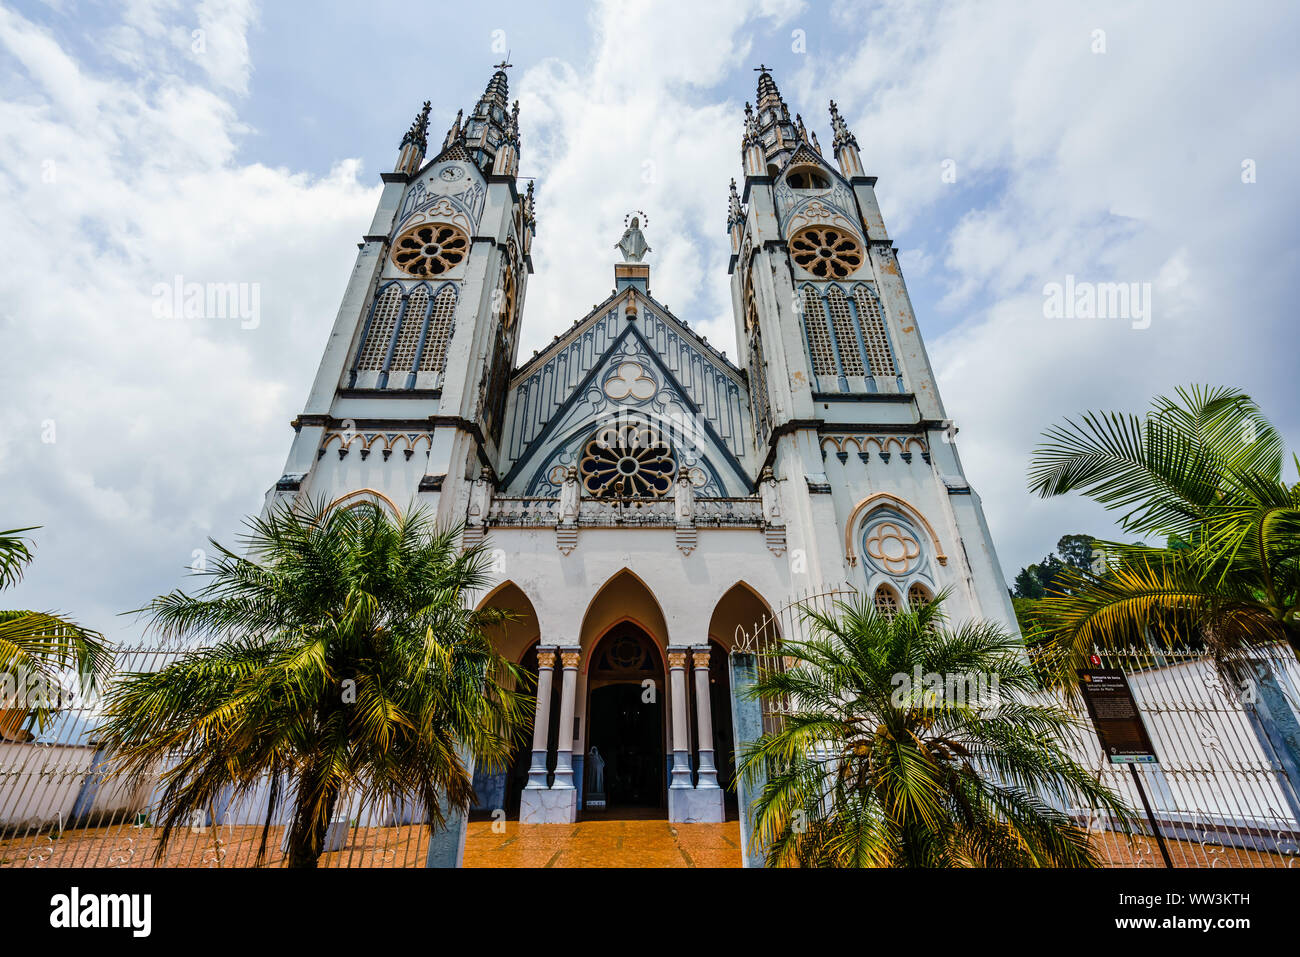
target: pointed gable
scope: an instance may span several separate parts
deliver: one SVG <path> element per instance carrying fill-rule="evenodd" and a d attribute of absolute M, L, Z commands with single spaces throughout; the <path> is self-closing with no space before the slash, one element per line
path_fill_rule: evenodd
<path fill-rule="evenodd" d="M 503 446 L 505 482 L 514 494 L 552 495 L 560 469 L 573 463 L 590 432 L 621 415 L 642 419 L 676 435 L 681 463 L 700 470 L 695 478 L 703 495 L 748 494 L 751 484 L 749 461 L 752 457 L 747 388 L 740 372 L 655 300 L 634 290 L 613 295 L 520 370 L 512 383 L 506 435 Z"/>

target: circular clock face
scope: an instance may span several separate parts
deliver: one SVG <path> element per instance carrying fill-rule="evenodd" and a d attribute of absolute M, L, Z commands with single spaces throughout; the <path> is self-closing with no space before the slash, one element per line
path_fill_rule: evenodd
<path fill-rule="evenodd" d="M 453 164 L 443 167 L 439 172 L 440 179 L 446 182 L 454 182 L 460 179 L 465 175 L 462 167 Z"/>

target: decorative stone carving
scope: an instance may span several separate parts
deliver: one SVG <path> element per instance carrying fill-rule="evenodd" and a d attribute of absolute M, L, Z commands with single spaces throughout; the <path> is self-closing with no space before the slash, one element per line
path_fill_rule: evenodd
<path fill-rule="evenodd" d="M 684 669 L 686 665 L 687 652 L 683 651 L 670 651 L 667 655 L 670 669 Z"/>
<path fill-rule="evenodd" d="M 816 277 L 830 279 L 843 279 L 857 271 L 864 261 L 865 255 L 861 245 L 849 231 L 835 227 L 819 225 L 807 227 L 793 236 L 790 242 L 791 256 L 798 265 Z"/>
<path fill-rule="evenodd" d="M 764 521 L 768 526 L 785 526 L 785 521 L 781 508 L 777 481 L 770 466 L 763 468 L 760 476 L 759 489 Z"/>
<path fill-rule="evenodd" d="M 559 507 L 559 524 L 569 525 L 576 524 L 580 509 L 580 487 L 577 468 L 570 465 L 565 471 L 564 481 L 561 487 Z"/>
<path fill-rule="evenodd" d="M 405 232 L 394 242 L 391 255 L 393 263 L 407 274 L 420 277 L 438 276 L 457 266 L 464 261 L 469 251 L 469 239 L 460 228 L 449 224 L 432 224 L 426 223 L 414 226 Z"/>
<path fill-rule="evenodd" d="M 864 537 L 864 551 L 876 566 L 886 573 L 894 576 L 905 575 L 914 571 L 921 554 L 920 543 L 912 530 L 900 522 L 885 519 L 869 527 Z"/>
<path fill-rule="evenodd" d="M 481 471 L 479 477 L 472 483 L 470 491 L 470 499 L 467 516 L 467 524 L 474 527 L 483 525 L 487 519 L 491 495 L 490 470 L 485 466 Z"/>
<path fill-rule="evenodd" d="M 702 646 L 697 648 L 693 648 L 691 653 L 693 665 L 695 669 L 709 669 L 710 649 Z"/>
<path fill-rule="evenodd" d="M 658 385 L 655 379 L 647 374 L 643 366 L 638 362 L 628 361 L 619 364 L 614 375 L 606 380 L 603 387 L 606 395 L 617 403 L 630 398 L 635 401 L 644 401 L 653 397 L 658 392 Z"/>
<path fill-rule="evenodd" d="M 675 517 L 678 525 L 693 525 L 695 514 L 695 491 L 690 468 L 683 466 L 679 471 L 674 491 L 675 507 Z"/>
<path fill-rule="evenodd" d="M 672 486 L 676 463 L 672 450 L 659 430 L 639 421 L 624 421 L 601 429 L 588 441 L 583 451 L 581 463 L 584 489 L 593 496 L 624 498 L 665 496 Z"/>

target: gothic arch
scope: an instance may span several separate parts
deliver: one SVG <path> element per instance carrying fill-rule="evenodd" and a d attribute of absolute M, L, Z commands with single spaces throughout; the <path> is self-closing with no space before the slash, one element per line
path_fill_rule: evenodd
<path fill-rule="evenodd" d="M 347 508 L 367 501 L 386 509 L 393 518 L 400 518 L 402 514 L 393 501 L 382 493 L 372 488 L 363 488 L 345 494 L 337 498 L 328 505 L 326 511 L 330 511 L 340 507 Z"/>
<path fill-rule="evenodd" d="M 935 551 L 935 556 L 940 566 L 946 566 L 948 560 L 940 540 L 932 525 L 916 507 L 901 497 L 885 492 L 879 492 L 866 497 L 858 502 L 850 513 L 845 526 L 845 553 L 850 565 L 856 565 L 858 557 L 854 545 L 854 539 L 861 524 L 860 520 L 882 505 L 892 505 L 924 529 L 932 541 Z"/>
<path fill-rule="evenodd" d="M 644 630 L 662 650 L 670 643 L 668 627 L 661 605 L 648 585 L 630 569 L 625 567 L 609 578 L 596 592 L 584 612 L 578 638 L 583 651 L 583 671 L 587 667 L 591 653 L 597 643 L 609 630 L 622 621 L 632 621 Z"/>
<path fill-rule="evenodd" d="M 508 579 L 498 584 L 478 602 L 476 609 L 497 608 L 513 613 L 512 619 L 486 628 L 495 652 L 527 674 L 521 691 L 531 696 L 536 694 L 537 649 L 542 639 L 539 620 L 532 601 L 517 582 Z M 531 720 L 512 742 L 512 752 L 505 768 L 492 773 L 481 767 L 475 769 L 473 782 L 479 810 L 502 809 L 512 818 L 517 817 L 521 792 L 527 779 L 531 755 Z M 553 687 L 551 704 L 552 731 L 559 712 L 559 687 Z M 503 668 L 504 673 L 497 677 L 505 687 L 515 687 L 515 677 Z"/>
<path fill-rule="evenodd" d="M 737 627 L 744 628 L 747 633 L 752 633 L 767 620 L 773 618 L 773 611 L 769 603 L 748 583 L 743 580 L 738 580 L 721 594 L 715 603 L 708 627 L 708 638 L 728 653 L 735 646 Z"/>
<path fill-rule="evenodd" d="M 507 580 L 498 584 L 478 602 L 476 609 L 497 608 L 513 613 L 512 620 L 491 626 L 487 630 L 498 654 L 515 664 L 521 663 L 531 648 L 541 640 L 540 621 L 536 613 L 534 604 L 522 587 L 512 580 Z"/>

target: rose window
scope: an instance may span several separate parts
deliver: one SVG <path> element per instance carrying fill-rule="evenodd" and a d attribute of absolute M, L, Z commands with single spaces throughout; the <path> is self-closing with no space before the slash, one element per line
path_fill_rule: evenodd
<path fill-rule="evenodd" d="M 585 492 L 595 497 L 660 497 L 671 491 L 676 471 L 676 463 L 671 449 L 657 431 L 642 423 L 623 423 L 602 428 L 585 446 L 579 468 Z"/>
<path fill-rule="evenodd" d="M 463 262 L 468 253 L 469 244 L 466 235 L 457 227 L 446 224 L 420 224 L 406 231 L 395 241 L 391 257 L 393 262 L 406 273 L 414 276 L 425 277 L 441 275 Z"/>
<path fill-rule="evenodd" d="M 800 266 L 817 277 L 832 279 L 844 278 L 852 274 L 861 266 L 864 256 L 861 245 L 853 235 L 836 227 L 812 226 L 799 231 L 790 241 L 790 248 L 793 259 Z"/>
<path fill-rule="evenodd" d="M 877 566 L 889 574 L 896 576 L 906 574 L 913 570 L 921 553 L 920 545 L 914 534 L 900 523 L 886 520 L 873 525 L 867 532 L 864 539 L 865 551 Z"/>

